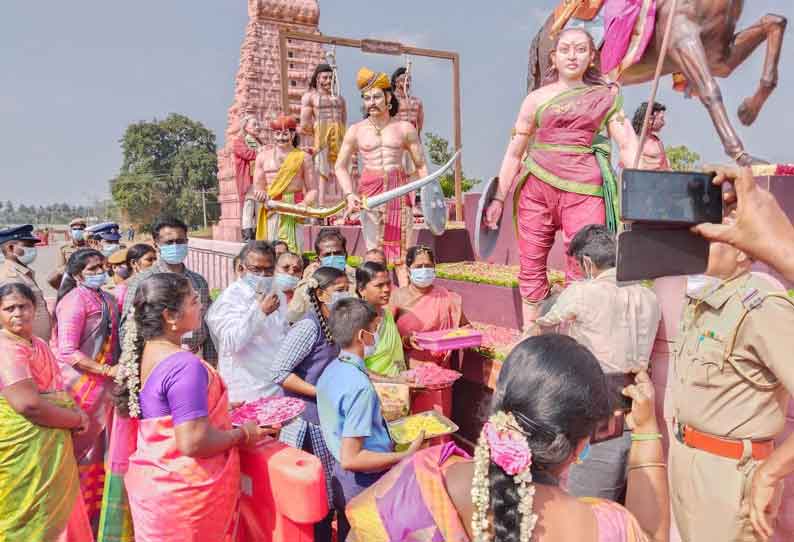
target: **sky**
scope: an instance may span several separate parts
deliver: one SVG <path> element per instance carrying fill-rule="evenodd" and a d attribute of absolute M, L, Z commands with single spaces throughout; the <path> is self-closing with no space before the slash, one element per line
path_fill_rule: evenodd
<path fill-rule="evenodd" d="M 248 17 L 246 0 L 167 0 L 48 2 L 4 0 L 0 32 L 0 199 L 22 203 L 87 202 L 108 196 L 108 180 L 117 174 L 122 161 L 119 141 L 129 123 L 180 113 L 199 121 L 215 132 L 221 147 L 233 94 L 241 45 Z M 383 3 L 359 0 L 320 0 L 320 29 L 325 35 L 396 40 L 414 46 L 457 51 L 461 57 L 464 169 L 468 177 L 484 178 L 496 175 L 525 89 L 528 45 L 556 0 L 503 0 L 484 2 L 469 0 L 405 0 Z M 739 129 L 748 150 L 772 162 L 793 162 L 794 154 L 790 130 L 794 125 L 794 66 L 790 31 L 785 40 L 780 83 L 753 127 Z M 658 100 L 668 105 L 667 127 L 663 135 L 666 144 L 683 144 L 700 153 L 705 161 L 726 161 L 719 141 L 703 105 L 672 91 L 669 77 L 662 81 Z M 425 102 L 426 130 L 452 139 L 451 69 L 447 61 L 414 58 L 414 92 Z M 353 113 L 359 110 L 354 74 L 363 65 L 390 72 L 403 62 L 403 58 L 367 55 L 355 50 L 337 50 L 343 92 Z M 731 119 L 738 124 L 735 112 L 744 97 L 753 93 L 761 74 L 763 46 L 729 79 L 720 81 Z M 739 27 L 749 26 L 765 13 L 774 12 L 794 20 L 794 4 L 789 0 L 756 0 L 746 5 Z M 650 85 L 625 88 L 626 108 L 628 115 L 650 94 Z"/>

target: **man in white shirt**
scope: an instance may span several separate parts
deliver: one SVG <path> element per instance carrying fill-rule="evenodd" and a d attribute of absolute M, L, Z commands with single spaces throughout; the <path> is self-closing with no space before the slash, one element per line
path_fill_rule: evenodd
<path fill-rule="evenodd" d="M 541 332 L 560 331 L 572 337 L 591 350 L 607 374 L 626 373 L 647 368 L 661 317 L 661 310 L 655 294 L 650 288 L 639 284 L 618 284 L 616 277 L 616 244 L 614 235 L 603 225 L 587 225 L 573 237 L 569 246 L 568 256 L 576 259 L 588 279 L 570 284 L 560 295 L 548 313 L 537 319 L 535 323 Z M 572 466 L 569 472 L 568 492 L 578 497 L 596 497 L 621 502 L 625 490 L 628 453 L 631 446 L 631 433 L 625 425 L 623 436 L 592 445 L 589 455 L 582 464 Z"/>
<path fill-rule="evenodd" d="M 231 402 L 251 401 L 263 397 L 280 394 L 280 387 L 272 382 L 271 364 L 288 329 L 288 323 L 285 317 L 287 305 L 285 291 L 301 277 L 300 269 L 295 277 L 294 266 L 284 265 L 285 271 L 277 267 L 273 245 L 263 241 L 250 241 L 239 254 L 242 270 L 242 276 L 230 285 L 213 304 L 206 316 L 206 322 L 219 352 L 219 366 L 221 374 L 228 387 Z M 281 257 L 287 263 L 293 263 L 287 254 Z"/>

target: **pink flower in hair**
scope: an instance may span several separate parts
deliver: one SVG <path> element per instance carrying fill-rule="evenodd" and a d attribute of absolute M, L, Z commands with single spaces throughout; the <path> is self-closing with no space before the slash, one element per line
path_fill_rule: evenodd
<path fill-rule="evenodd" d="M 500 467 L 509 475 L 514 476 L 526 470 L 531 464 L 532 455 L 526 438 L 516 430 L 498 427 L 493 422 L 487 422 L 484 427 L 484 433 L 490 449 L 491 461 Z"/>

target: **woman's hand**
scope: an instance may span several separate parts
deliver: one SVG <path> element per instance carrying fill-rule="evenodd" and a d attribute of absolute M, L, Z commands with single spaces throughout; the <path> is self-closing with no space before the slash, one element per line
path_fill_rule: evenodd
<path fill-rule="evenodd" d="M 632 408 L 626 417 L 626 422 L 631 430 L 641 433 L 658 433 L 658 425 L 655 412 L 655 403 L 654 399 L 655 395 L 654 388 L 647 371 L 642 370 L 636 373 L 635 384 L 628 386 L 622 391 L 623 395 L 632 399 Z"/>
<path fill-rule="evenodd" d="M 504 204 L 502 200 L 497 199 L 493 199 L 489 204 L 485 212 L 485 222 L 488 228 L 493 230 L 497 230 L 499 226 L 499 222 L 502 216 Z"/>
<path fill-rule="evenodd" d="M 418 344 L 416 337 L 416 333 L 412 333 L 406 337 L 406 341 L 409 348 L 417 351 L 421 351 L 425 350 Z"/>
<path fill-rule="evenodd" d="M 244 435 L 244 439 L 239 445 L 245 449 L 253 449 L 258 447 L 263 441 L 269 437 L 276 439 L 280 435 L 281 426 L 279 425 L 271 427 L 260 427 L 255 421 L 248 421 L 240 427 L 240 428 Z"/>
<path fill-rule="evenodd" d="M 90 419 L 86 413 L 80 408 L 76 408 L 75 411 L 80 417 L 80 421 L 79 425 L 73 428 L 72 433 L 76 435 L 80 435 L 84 434 L 88 430 L 90 423 Z"/>

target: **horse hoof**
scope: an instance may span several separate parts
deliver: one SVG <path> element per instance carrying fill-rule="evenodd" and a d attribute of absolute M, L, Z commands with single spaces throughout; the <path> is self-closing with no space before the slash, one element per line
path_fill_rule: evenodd
<path fill-rule="evenodd" d="M 743 125 L 748 126 L 752 125 L 755 121 L 759 113 L 758 108 L 753 106 L 751 99 L 748 98 L 743 101 L 738 110 L 738 117 L 740 121 Z"/>

